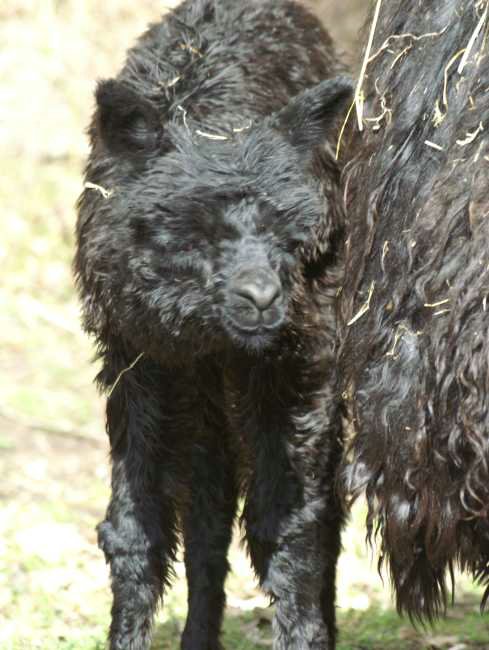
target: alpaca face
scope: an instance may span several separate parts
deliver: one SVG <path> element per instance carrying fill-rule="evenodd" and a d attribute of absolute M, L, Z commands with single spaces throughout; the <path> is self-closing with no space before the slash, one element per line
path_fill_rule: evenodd
<path fill-rule="evenodd" d="M 319 181 L 311 172 L 315 136 L 326 132 L 332 114 L 342 106 L 352 87 L 344 77 L 323 83 L 293 100 L 285 108 L 238 133 L 228 132 L 216 138 L 173 122 L 162 129 L 154 106 L 117 81 L 100 84 L 97 95 L 99 107 L 95 143 L 107 155 L 107 181 L 115 190 L 109 199 L 91 205 L 92 216 L 82 224 L 82 243 L 86 257 L 85 265 L 98 277 L 102 308 L 128 331 L 147 331 L 150 338 L 171 339 L 174 345 L 191 343 L 194 352 L 233 345 L 255 352 L 271 346 L 282 329 L 291 326 L 294 313 L 291 303 L 297 284 L 303 281 L 304 264 L 314 256 L 331 229 L 328 206 Z"/>

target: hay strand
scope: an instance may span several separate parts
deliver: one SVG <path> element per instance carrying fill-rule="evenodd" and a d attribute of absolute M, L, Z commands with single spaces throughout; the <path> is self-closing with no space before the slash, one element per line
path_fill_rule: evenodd
<path fill-rule="evenodd" d="M 457 145 L 461 147 L 463 147 L 467 145 L 472 143 L 477 138 L 478 134 L 482 132 L 484 129 L 482 122 L 481 121 L 477 129 L 472 132 L 467 132 L 466 136 L 464 139 L 460 139 L 456 140 Z"/>
<path fill-rule="evenodd" d="M 449 298 L 447 298 L 433 303 L 424 303 L 424 307 L 431 308 L 435 308 L 448 303 L 452 300 Z"/>
<path fill-rule="evenodd" d="M 404 324 L 400 324 L 395 332 L 393 344 L 391 350 L 388 351 L 385 356 L 388 357 L 396 358 L 396 351 L 397 345 L 399 341 L 402 337 L 404 333 L 406 333 L 411 336 L 417 337 L 421 335 L 421 331 L 414 332 L 405 325 Z"/>
<path fill-rule="evenodd" d="M 446 66 L 444 72 L 444 76 L 443 99 L 443 104 L 446 110 L 448 107 L 448 74 L 451 68 L 458 58 L 464 54 L 465 50 L 463 49 L 455 53 Z"/>
<path fill-rule="evenodd" d="M 131 364 L 126 368 L 121 371 L 118 375 L 115 381 L 109 391 L 107 398 L 108 399 L 110 398 L 114 391 L 124 374 L 130 371 L 139 361 L 143 357 L 144 353 L 142 351 Z"/>
<path fill-rule="evenodd" d="M 364 102 L 362 89 L 367 67 L 369 60 L 381 8 L 382 0 L 377 0 L 373 19 L 369 35 L 367 46 L 355 92 L 355 96 L 354 97 L 356 109 L 358 126 L 360 131 L 363 131 L 363 102 Z"/>
<path fill-rule="evenodd" d="M 368 62 L 370 63 L 374 61 L 382 52 L 389 48 L 392 41 L 403 39 L 411 39 L 412 42 L 406 47 L 411 48 L 413 43 L 419 41 L 423 40 L 427 38 L 434 38 L 442 35 L 446 30 L 448 26 L 446 26 L 443 30 L 436 32 L 429 32 L 419 35 L 414 34 L 409 32 L 401 34 L 394 34 L 388 37 L 384 42 L 380 48 L 372 55 L 370 57 Z"/>
<path fill-rule="evenodd" d="M 372 282 L 370 286 L 368 295 L 367 300 L 358 312 L 347 324 L 348 327 L 352 325 L 360 319 L 363 315 L 369 311 L 371 299 L 374 291 L 375 286 L 375 282 Z"/>
<path fill-rule="evenodd" d="M 355 106 L 355 101 L 354 99 L 350 106 L 344 121 L 340 130 L 336 149 L 335 158 L 337 161 L 339 158 L 339 154 L 341 146 L 342 139 L 352 111 Z"/>
<path fill-rule="evenodd" d="M 480 19 L 477 24 L 475 29 L 470 38 L 461 60 L 458 67 L 458 73 L 461 75 L 467 63 L 474 45 L 485 22 L 487 18 L 488 12 L 488 7 L 487 3 L 485 9 Z"/>
<path fill-rule="evenodd" d="M 87 181 L 86 183 L 85 181 L 84 188 L 86 189 L 98 191 L 103 197 L 105 199 L 109 199 L 113 194 L 113 190 L 109 190 L 105 188 L 100 185 Z"/>
<path fill-rule="evenodd" d="M 211 140 L 220 141 L 224 141 L 229 139 L 227 136 L 223 135 L 213 134 L 204 132 L 198 129 L 194 132 L 199 136 L 204 137 Z"/>
<path fill-rule="evenodd" d="M 186 129 L 186 130 L 190 132 L 190 129 L 188 125 L 187 118 L 187 111 L 183 106 L 179 105 L 178 104 L 177 109 L 182 113 L 182 117 L 184 125 Z"/>
<path fill-rule="evenodd" d="M 429 140 L 425 140 L 425 145 L 429 147 L 438 151 L 443 151 L 443 147 Z"/>

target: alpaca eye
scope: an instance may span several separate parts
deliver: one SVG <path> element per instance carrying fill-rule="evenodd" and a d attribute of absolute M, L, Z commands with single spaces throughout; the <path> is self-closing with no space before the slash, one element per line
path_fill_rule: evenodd
<path fill-rule="evenodd" d="M 256 226 L 256 232 L 258 235 L 262 235 L 266 234 L 269 229 L 268 226 L 264 223 L 257 223 Z"/>
<path fill-rule="evenodd" d="M 288 240 L 281 243 L 281 249 L 286 253 L 290 255 L 295 255 L 301 243 L 300 241 L 296 240 Z"/>

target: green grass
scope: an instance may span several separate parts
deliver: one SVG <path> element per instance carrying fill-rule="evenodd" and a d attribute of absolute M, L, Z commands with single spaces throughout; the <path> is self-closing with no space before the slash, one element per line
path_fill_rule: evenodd
<path fill-rule="evenodd" d="M 433 628 L 414 628 L 408 620 L 398 617 L 394 611 L 384 611 L 374 608 L 365 612 L 345 612 L 340 615 L 339 622 L 341 637 L 338 650 L 349 650 L 376 649 L 381 647 L 385 650 L 414 649 L 418 650 L 432 648 L 452 648 L 465 643 L 467 648 L 483 647 L 487 649 L 489 645 L 489 621 L 487 616 L 483 616 L 475 610 L 475 606 L 465 608 L 449 610 L 447 619 L 436 623 Z"/>

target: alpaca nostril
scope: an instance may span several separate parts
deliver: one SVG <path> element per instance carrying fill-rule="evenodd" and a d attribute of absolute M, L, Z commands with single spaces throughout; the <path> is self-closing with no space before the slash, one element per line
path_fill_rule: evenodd
<path fill-rule="evenodd" d="M 272 276 L 254 275 L 240 280 L 239 282 L 235 282 L 233 288 L 234 292 L 252 303 L 257 308 L 262 312 L 272 306 L 281 296 L 281 286 L 277 278 Z"/>

